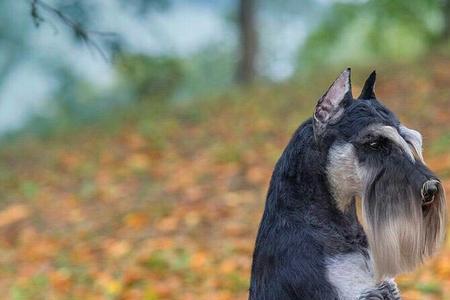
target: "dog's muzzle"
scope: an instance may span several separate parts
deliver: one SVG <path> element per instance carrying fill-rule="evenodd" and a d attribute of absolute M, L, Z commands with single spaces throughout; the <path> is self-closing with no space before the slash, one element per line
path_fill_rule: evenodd
<path fill-rule="evenodd" d="M 422 204 L 423 206 L 427 206 L 433 203 L 435 199 L 435 196 L 438 194 L 439 190 L 439 186 L 440 182 L 434 179 L 425 182 L 422 187 L 421 192 L 422 200 Z"/>

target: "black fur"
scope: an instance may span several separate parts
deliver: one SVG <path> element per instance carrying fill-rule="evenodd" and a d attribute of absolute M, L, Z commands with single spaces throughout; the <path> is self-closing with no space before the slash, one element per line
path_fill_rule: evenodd
<path fill-rule="evenodd" d="M 269 300 L 282 299 L 336 299 L 336 293 L 331 285 L 325 283 L 324 255 L 357 251 L 365 252 L 366 241 L 362 230 L 353 214 L 343 215 L 337 208 L 329 192 L 325 175 L 326 151 L 320 151 L 313 138 L 312 120 L 308 120 L 298 129 L 276 165 L 270 184 L 264 213 L 258 233 L 253 259 L 250 299 L 254 300 L 259 299 Z"/>
<path fill-rule="evenodd" d="M 249 300 L 260 300 L 300 299 L 311 300 L 316 299 L 325 300 L 339 298 L 332 285 L 326 280 L 325 258 L 333 255 L 357 252 L 367 256 L 367 240 L 363 230 L 357 219 L 354 206 L 345 214 L 339 210 L 331 194 L 326 175 L 327 155 L 332 144 L 341 141 L 353 143 L 363 129 L 372 124 L 383 124 L 398 128 L 400 123 L 396 116 L 374 98 L 373 88 L 375 77 L 375 72 L 369 78 L 361 96 L 362 100 L 353 100 L 345 104 L 343 117 L 335 124 L 329 124 L 320 139 L 315 139 L 312 119 L 307 120 L 298 128 L 276 164 L 271 180 L 263 216 L 257 236 L 253 258 Z"/>
<path fill-rule="evenodd" d="M 360 96 L 359 95 L 358 99 L 375 99 L 376 97 L 374 92 L 374 88 L 376 79 L 376 73 L 374 70 L 369 76 L 365 83 L 363 87 Z"/>

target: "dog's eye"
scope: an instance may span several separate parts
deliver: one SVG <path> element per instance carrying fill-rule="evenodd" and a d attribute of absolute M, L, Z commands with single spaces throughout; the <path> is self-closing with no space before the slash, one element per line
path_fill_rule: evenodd
<path fill-rule="evenodd" d="M 365 143 L 366 147 L 373 149 L 379 149 L 382 145 L 383 143 L 382 139 L 378 138 L 375 138 L 370 140 Z"/>
<path fill-rule="evenodd" d="M 365 144 L 365 146 L 371 149 L 375 150 L 379 150 L 385 148 L 388 143 L 387 139 L 383 137 L 378 137 L 368 140 Z"/>

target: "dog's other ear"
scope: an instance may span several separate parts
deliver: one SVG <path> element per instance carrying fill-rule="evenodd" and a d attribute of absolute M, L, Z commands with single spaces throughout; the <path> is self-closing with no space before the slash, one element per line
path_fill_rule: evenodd
<path fill-rule="evenodd" d="M 327 125 L 334 123 L 339 120 L 343 113 L 346 106 L 350 104 L 353 99 L 351 89 L 351 69 L 349 68 L 343 71 L 319 100 L 316 106 L 313 118 L 313 125 L 315 138 L 316 137 L 320 136 L 324 131 Z"/>
<path fill-rule="evenodd" d="M 376 78 L 376 74 L 375 69 L 369 76 L 366 81 L 363 87 L 360 96 L 359 95 L 358 99 L 376 99 L 375 92 L 374 94 L 374 89 Z"/>

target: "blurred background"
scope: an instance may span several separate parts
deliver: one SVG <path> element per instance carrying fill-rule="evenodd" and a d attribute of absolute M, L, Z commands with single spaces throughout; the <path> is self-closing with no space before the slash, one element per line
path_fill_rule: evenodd
<path fill-rule="evenodd" d="M 444 0 L 123 0 L 2 0 L 0 8 L 0 299 L 145 299 L 247 299 L 252 250 L 273 166 L 296 127 L 312 114 L 315 102 L 344 67 L 352 66 L 354 94 L 358 94 L 366 76 L 375 68 L 378 74 L 377 94 L 408 126 L 420 130 L 424 137 L 426 159 L 450 190 L 450 0 Z M 405 299 L 450 299 L 450 241 L 440 254 L 414 273 L 399 277 L 398 282 Z"/>

